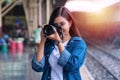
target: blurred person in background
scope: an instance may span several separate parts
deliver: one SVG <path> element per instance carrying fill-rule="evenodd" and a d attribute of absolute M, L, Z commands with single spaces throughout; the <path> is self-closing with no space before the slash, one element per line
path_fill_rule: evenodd
<path fill-rule="evenodd" d="M 59 35 L 58 32 L 56 28 L 52 26 L 53 30 L 53 33 L 49 35 L 46 35 L 44 30 L 45 30 L 46 25 L 43 25 L 42 28 L 43 28 L 41 32 L 41 40 L 39 46 L 39 47 L 32 60 L 32 68 L 37 72 L 43 72 L 42 79 L 43 80 L 81 80 L 80 70 L 79 69 L 83 64 L 85 59 L 86 53 L 86 49 L 87 49 L 85 41 L 81 38 L 80 34 L 76 25 L 74 19 L 71 14 L 69 10 L 66 8 L 62 6 L 57 8 L 52 12 L 49 22 L 49 24 L 47 27 L 51 26 L 51 24 L 56 24 L 60 26 L 62 31 L 61 35 L 60 33 Z"/>
<path fill-rule="evenodd" d="M 3 35 L 5 34 L 1 33 L 0 34 L 0 52 L 5 53 L 7 53 L 7 44 L 6 40 L 5 40 Z"/>
<path fill-rule="evenodd" d="M 41 39 L 40 32 L 41 34 L 41 26 L 38 26 L 34 31 L 34 36 L 33 34 L 35 46 L 35 49 L 36 51 L 40 43 Z"/>

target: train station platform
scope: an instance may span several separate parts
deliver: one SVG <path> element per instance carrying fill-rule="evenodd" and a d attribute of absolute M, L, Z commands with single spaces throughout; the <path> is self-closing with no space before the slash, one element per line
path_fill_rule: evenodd
<path fill-rule="evenodd" d="M 91 75 L 89 71 L 88 70 L 84 64 L 81 68 L 80 73 L 81 71 L 82 80 L 94 80 Z"/>
<path fill-rule="evenodd" d="M 17 52 L 15 57 L 15 54 L 14 56 L 9 53 L 9 50 L 7 54 L 4 54 L 0 53 L 0 75 L 1 73 L 0 78 L 0 80 L 41 80 L 42 73 L 38 73 L 32 70 L 31 66 L 31 62 L 33 55 L 33 49 L 34 51 L 33 47 L 26 47 L 25 46 L 24 51 L 20 56 Z M 93 80 L 90 75 L 90 74 L 85 66 L 86 65 L 83 65 L 80 70 L 82 78 L 82 80 Z"/>

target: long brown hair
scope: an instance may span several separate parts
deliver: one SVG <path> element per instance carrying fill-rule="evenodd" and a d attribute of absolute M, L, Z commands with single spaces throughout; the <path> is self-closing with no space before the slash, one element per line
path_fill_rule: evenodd
<path fill-rule="evenodd" d="M 71 13 L 66 7 L 62 6 L 61 7 L 57 7 L 52 13 L 50 17 L 49 24 L 55 23 L 54 22 L 55 18 L 59 16 L 61 16 L 65 18 L 66 18 L 66 20 L 70 21 L 68 22 L 72 21 L 72 26 L 71 24 L 70 31 L 69 32 L 72 37 L 75 36 L 80 36 L 80 33 L 74 19 Z"/>

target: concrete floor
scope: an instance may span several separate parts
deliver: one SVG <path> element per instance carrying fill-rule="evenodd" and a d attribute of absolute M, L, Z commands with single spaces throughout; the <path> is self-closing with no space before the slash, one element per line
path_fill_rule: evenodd
<path fill-rule="evenodd" d="M 31 66 L 31 62 L 33 55 L 34 51 L 35 50 L 31 47 L 26 46 L 24 49 L 25 50 L 21 53 L 17 53 L 17 52 L 13 54 L 8 50 L 7 53 L 0 53 L 0 80 L 41 80 L 42 73 L 38 73 L 32 70 Z M 81 73 L 83 80 L 91 80 L 90 77 L 85 68 L 85 66 L 82 66 L 81 71 Z"/>

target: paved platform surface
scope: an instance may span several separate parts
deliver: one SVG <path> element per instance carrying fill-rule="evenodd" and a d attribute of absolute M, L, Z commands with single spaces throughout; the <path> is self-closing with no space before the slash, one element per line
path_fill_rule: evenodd
<path fill-rule="evenodd" d="M 81 71 L 82 80 L 94 80 L 92 77 L 90 73 L 87 69 L 85 65 L 84 64 L 81 68 L 80 73 Z"/>
<path fill-rule="evenodd" d="M 41 80 L 42 73 L 38 73 L 32 70 L 31 65 L 31 60 L 33 56 L 33 51 L 34 49 L 30 47 L 26 47 L 25 46 L 24 51 L 23 53 L 17 53 L 13 55 L 10 55 L 12 54 L 8 51 L 9 52 L 5 54 L 1 53 L 0 54 L 0 80 Z M 90 75 L 85 66 L 84 65 L 82 66 L 80 72 L 81 70 L 82 79 L 85 80 L 92 80 Z"/>

